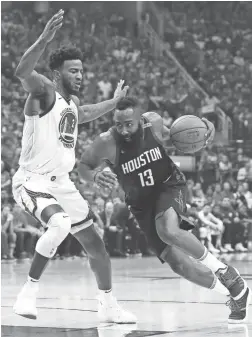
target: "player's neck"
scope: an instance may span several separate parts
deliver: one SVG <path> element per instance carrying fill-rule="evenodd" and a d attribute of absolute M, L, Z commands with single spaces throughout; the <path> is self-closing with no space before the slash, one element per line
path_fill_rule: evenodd
<path fill-rule="evenodd" d="M 57 92 L 68 102 L 71 100 L 71 95 L 59 84 L 55 82 L 55 87 Z"/>

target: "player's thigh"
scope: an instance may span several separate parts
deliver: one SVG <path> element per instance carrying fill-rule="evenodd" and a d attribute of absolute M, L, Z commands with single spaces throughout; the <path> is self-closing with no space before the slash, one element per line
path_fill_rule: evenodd
<path fill-rule="evenodd" d="M 102 258 L 106 256 L 107 254 L 104 242 L 100 236 L 97 232 L 93 224 L 73 234 L 75 237 L 86 251 L 87 252 L 89 257 L 94 258 Z"/>
<path fill-rule="evenodd" d="M 25 211 L 37 220 L 46 227 L 49 221 L 54 214 L 59 213 L 64 213 L 64 209 L 58 202 L 54 195 L 51 194 L 48 187 L 45 182 L 37 181 L 32 179 L 27 182 L 13 187 L 13 192 L 14 198 L 18 205 Z"/>
<path fill-rule="evenodd" d="M 166 243 L 163 242 L 158 235 L 157 232 L 155 224 L 155 209 L 151 206 L 147 209 L 139 210 L 135 208 L 131 208 L 131 211 L 135 217 L 142 231 L 145 233 L 147 240 L 148 243 L 155 252 L 158 258 L 160 255 L 166 247 Z"/>
<path fill-rule="evenodd" d="M 174 187 L 164 188 L 157 197 L 155 204 L 155 219 L 156 229 L 160 238 L 164 235 L 169 235 L 170 236 L 175 234 L 179 228 L 187 230 L 190 230 L 194 228 L 194 225 L 191 220 L 187 217 L 186 212 L 186 189 L 184 185 Z"/>
<path fill-rule="evenodd" d="M 70 217 L 71 221 L 71 234 L 74 234 L 81 230 L 91 226 L 93 222 L 92 217 L 92 212 L 88 203 L 82 196 L 76 188 L 74 184 L 70 181 L 66 181 L 65 185 L 60 187 L 54 192 L 57 199 L 59 203 Z"/>

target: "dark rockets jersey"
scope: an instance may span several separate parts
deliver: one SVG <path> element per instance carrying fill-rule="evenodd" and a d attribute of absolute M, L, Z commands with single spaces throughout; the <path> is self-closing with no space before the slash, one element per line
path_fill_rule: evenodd
<path fill-rule="evenodd" d="M 152 130 L 152 124 L 148 121 L 147 117 L 142 117 L 144 122 L 139 136 L 135 142 L 128 144 L 131 146 L 124 147 L 114 126 L 110 130 L 116 142 L 117 147 L 115 165 L 112 165 L 109 161 L 107 163 L 116 175 L 119 183 L 125 192 L 126 202 L 130 205 L 135 206 L 144 204 L 146 200 L 151 198 L 156 190 L 163 184 L 167 184 L 169 186 L 181 185 L 186 183 L 185 178 L 183 174 L 169 157 L 161 143 L 157 138 Z"/>

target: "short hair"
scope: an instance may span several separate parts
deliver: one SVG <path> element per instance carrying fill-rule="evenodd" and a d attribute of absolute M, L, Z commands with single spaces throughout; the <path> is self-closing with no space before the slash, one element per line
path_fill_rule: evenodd
<path fill-rule="evenodd" d="M 138 106 L 139 104 L 138 100 L 134 97 L 132 97 L 128 96 L 123 98 L 117 103 L 116 108 L 116 109 L 122 111 L 120 110 L 124 110 L 131 107 L 133 108 Z"/>
<path fill-rule="evenodd" d="M 51 70 L 55 70 L 60 68 L 66 60 L 81 60 L 83 63 L 83 55 L 82 51 L 74 46 L 63 46 L 55 50 L 50 54 L 49 61 L 49 66 Z"/>

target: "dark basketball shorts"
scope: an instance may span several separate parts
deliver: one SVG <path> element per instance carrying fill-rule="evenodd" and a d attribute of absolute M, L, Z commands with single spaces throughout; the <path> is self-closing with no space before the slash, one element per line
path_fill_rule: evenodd
<path fill-rule="evenodd" d="M 138 208 L 131 206 L 130 209 L 132 213 L 135 217 L 138 222 L 140 227 L 146 235 L 149 243 L 152 248 L 155 252 L 157 256 L 161 261 L 162 263 L 166 262 L 161 258 L 162 254 L 168 245 L 162 241 L 159 237 L 156 230 L 155 220 L 162 216 L 166 210 L 172 207 L 178 215 L 180 223 L 180 228 L 186 230 L 190 230 L 194 228 L 194 224 L 188 218 L 186 215 L 186 197 L 187 189 L 186 185 L 169 186 L 164 183 L 159 190 L 154 193 L 150 200 L 146 201 L 145 205 L 140 208 Z"/>

